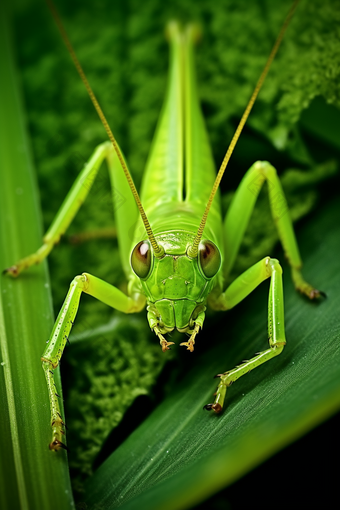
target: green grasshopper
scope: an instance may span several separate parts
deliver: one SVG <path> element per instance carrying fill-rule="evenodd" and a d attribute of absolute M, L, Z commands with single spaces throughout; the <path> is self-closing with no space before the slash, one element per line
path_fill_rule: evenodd
<path fill-rule="evenodd" d="M 204 407 L 219 413 L 223 407 L 227 389 L 233 382 L 250 371 L 281 353 L 286 343 L 284 324 L 282 270 L 279 261 L 268 256 L 251 267 L 224 289 L 224 284 L 235 262 L 241 242 L 261 187 L 267 180 L 272 215 L 291 270 L 295 288 L 312 299 L 320 296 L 320 292 L 304 281 L 301 272 L 302 263 L 283 191 L 275 169 L 267 162 L 257 161 L 245 175 L 233 199 L 223 223 L 220 208 L 219 185 L 231 154 L 256 98 L 297 4 L 295 2 L 284 24 L 216 177 L 213 159 L 198 99 L 195 77 L 193 48 L 199 32 L 194 26 L 182 28 L 175 22 L 169 24 L 170 66 L 168 89 L 144 176 L 140 197 L 134 185 L 123 156 L 84 74 L 53 5 L 50 6 L 70 54 L 111 140 L 98 146 L 75 182 L 46 234 L 40 250 L 7 269 L 7 273 L 16 276 L 23 270 L 44 259 L 65 232 L 88 194 L 102 162 L 106 158 L 113 186 L 127 199 L 115 212 L 121 262 L 128 281 L 128 294 L 88 273 L 75 277 L 57 318 L 47 346 L 42 356 L 42 363 L 47 382 L 51 411 L 52 440 L 49 449 L 56 450 L 66 447 L 63 441 L 64 428 L 55 387 L 53 370 L 58 366 L 78 310 L 81 294 L 85 292 L 115 309 L 127 313 L 139 312 L 146 307 L 149 326 L 158 337 L 163 353 L 173 344 L 163 336 L 175 329 L 189 337 L 182 345 L 192 352 L 194 348 L 196 337 L 203 325 L 207 303 L 215 310 L 228 310 L 234 307 L 266 279 L 270 278 L 268 313 L 269 348 L 235 368 L 219 375 L 220 381 L 213 402 Z M 133 240 L 128 235 L 132 225 L 136 226 Z"/>

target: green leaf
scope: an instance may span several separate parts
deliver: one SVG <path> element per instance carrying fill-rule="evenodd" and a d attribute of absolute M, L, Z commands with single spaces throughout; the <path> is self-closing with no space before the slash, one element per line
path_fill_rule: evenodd
<path fill-rule="evenodd" d="M 46 386 L 40 360 L 53 320 L 52 306 L 46 263 L 34 268 L 17 281 L 2 275 L 0 292 L 0 395 L 1 409 L 0 432 L 0 507 L 6 509 L 67 509 L 74 507 L 69 477 L 66 452 L 56 455 L 49 451 L 50 421 Z M 2 2 L 0 8 L 0 216 L 0 269 L 2 270 L 37 248 L 41 242 L 41 223 L 31 157 L 25 126 L 25 122 L 16 71 L 13 61 L 9 26 L 10 22 L 6 7 L 6 3 Z"/>
<path fill-rule="evenodd" d="M 220 417 L 202 411 L 203 404 L 211 402 L 215 383 L 209 382 L 214 374 L 228 369 L 266 347 L 266 306 L 268 289 L 264 284 L 234 310 L 224 315 L 214 335 L 210 330 L 205 340 L 215 335 L 220 341 L 194 360 L 194 366 L 178 384 L 172 388 L 171 394 L 149 417 L 100 467 L 87 483 L 86 502 L 90 508 L 155 509 L 179 509 L 191 507 L 237 479 L 282 448 L 304 434 L 340 408 L 340 354 L 338 313 L 340 306 L 340 282 L 336 276 L 340 271 L 340 259 L 334 255 L 340 251 L 340 238 L 335 220 L 340 214 L 340 204 L 335 200 L 309 220 L 299 238 L 305 263 L 304 276 L 327 293 L 327 298 L 313 304 L 299 296 L 292 287 L 288 269 L 285 275 L 285 308 L 287 345 L 280 357 L 259 368 L 233 385 L 227 392 L 226 408 Z M 204 340 L 201 336 L 196 351 L 201 351 Z"/>

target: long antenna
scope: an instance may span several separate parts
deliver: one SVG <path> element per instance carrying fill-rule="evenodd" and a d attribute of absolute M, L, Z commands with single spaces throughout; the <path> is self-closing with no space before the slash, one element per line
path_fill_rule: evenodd
<path fill-rule="evenodd" d="M 157 243 L 143 207 L 137 190 L 135 186 L 130 173 L 127 167 L 119 147 L 115 139 L 108 123 L 84 72 L 72 46 L 57 10 L 52 0 L 45 0 L 55 21 L 64 42 L 76 68 L 85 86 L 91 100 L 104 127 L 111 142 L 118 157 L 127 180 L 134 197 L 147 233 L 149 239 L 156 257 L 161 257 L 164 253 L 164 249 Z"/>
<path fill-rule="evenodd" d="M 233 137 L 222 162 L 214 183 L 210 196 L 200 224 L 192 245 L 188 250 L 188 255 L 193 258 L 197 256 L 198 252 L 198 248 L 201 240 L 211 205 L 233 151 L 239 138 L 243 128 L 246 122 L 267 74 L 280 45 L 286 30 L 297 7 L 299 0 L 295 0 L 284 22 L 260 77 L 258 81 Z"/>

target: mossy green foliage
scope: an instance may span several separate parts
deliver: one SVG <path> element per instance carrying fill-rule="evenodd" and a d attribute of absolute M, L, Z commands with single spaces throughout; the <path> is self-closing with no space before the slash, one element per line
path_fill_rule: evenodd
<path fill-rule="evenodd" d="M 57 4 L 77 54 L 126 157 L 138 187 L 140 182 L 165 91 L 169 49 L 162 33 L 169 18 L 201 23 L 203 36 L 197 51 L 199 91 L 217 165 L 221 160 L 244 108 L 258 78 L 287 11 L 287 3 L 233 1 L 213 2 L 184 0 L 165 3 L 156 0 L 111 2 L 102 0 L 94 4 L 61 0 Z M 298 173 L 291 172 L 284 177 L 295 220 L 307 213 L 316 202 L 320 181 L 336 172 L 337 163 L 328 161 L 338 155 L 339 145 L 331 141 L 333 129 L 319 150 L 305 135 L 320 124 L 319 109 L 311 107 L 309 124 L 295 125 L 300 116 L 316 96 L 322 95 L 327 102 L 340 107 L 339 7 L 335 2 L 318 0 L 314 2 L 302 1 L 232 159 L 223 182 L 223 191 L 234 190 L 246 169 L 257 159 L 268 159 L 281 172 L 290 167 L 301 169 Z M 105 439 L 137 395 L 150 392 L 166 360 L 148 329 L 144 312 L 132 322 L 84 295 L 74 330 L 75 337 L 86 334 L 98 340 L 68 347 L 62 364 L 67 367 L 63 378 L 71 383 L 66 390 L 66 411 L 71 451 L 70 465 L 87 476 L 91 471 L 91 465 Z M 22 8 L 17 15 L 18 48 L 34 153 L 37 166 L 45 229 L 50 223 L 67 191 L 96 145 L 105 139 L 105 134 L 46 8 L 39 1 Z M 92 241 L 73 247 L 65 239 L 51 254 L 49 261 L 56 314 L 60 307 L 72 277 L 86 270 L 124 289 L 125 285 L 115 240 Z M 112 206 L 107 175 L 104 167 L 89 197 L 70 228 L 70 233 L 82 232 L 112 225 Z M 268 218 L 268 211 L 260 206 L 247 235 L 239 271 L 264 254 L 271 253 L 277 236 Z M 96 328 L 109 322 L 112 317 L 118 317 L 114 327 L 101 334 Z M 295 185 L 303 180 L 310 189 Z M 264 229 L 268 222 L 271 230 L 269 234 Z M 229 199 L 227 194 L 223 202 L 226 208 Z M 340 115 L 335 111 L 335 124 Z M 335 152 L 329 153 L 330 142 Z"/>

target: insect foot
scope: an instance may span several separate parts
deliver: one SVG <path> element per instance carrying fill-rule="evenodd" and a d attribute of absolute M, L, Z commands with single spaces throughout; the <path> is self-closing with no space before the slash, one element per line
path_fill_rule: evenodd
<path fill-rule="evenodd" d="M 162 351 L 165 352 L 168 350 L 171 350 L 170 345 L 174 345 L 174 342 L 170 342 L 166 341 L 163 337 L 163 340 L 159 343 L 161 343 Z"/>
<path fill-rule="evenodd" d="M 52 440 L 50 444 L 49 445 L 49 449 L 54 451 L 58 451 L 61 448 L 66 450 L 69 451 L 68 447 L 61 441 L 62 435 L 64 435 L 64 430 L 63 430 L 66 426 L 62 419 L 60 418 L 56 420 L 55 420 L 51 423 L 52 431 Z"/>
<path fill-rule="evenodd" d="M 3 270 L 2 273 L 2 274 L 7 275 L 7 274 L 13 277 L 17 277 L 18 276 L 20 272 L 17 265 L 14 265 L 10 267 Z"/>
<path fill-rule="evenodd" d="M 168 342 L 161 333 L 158 327 L 156 325 L 153 329 L 155 333 L 158 337 L 160 341 L 160 344 L 162 348 L 162 351 L 165 352 L 168 350 L 171 350 L 169 346 L 172 345 L 174 345 L 174 342 Z"/>
<path fill-rule="evenodd" d="M 229 377 L 231 372 L 227 372 L 223 374 L 218 374 L 214 377 L 219 377 L 220 381 L 215 394 L 215 402 L 212 404 L 207 404 L 202 408 L 209 411 L 213 410 L 217 415 L 222 411 L 225 398 L 227 389 L 227 387 L 231 385 L 233 381 Z"/>
<path fill-rule="evenodd" d="M 327 297 L 325 293 L 316 289 L 312 288 L 308 294 L 309 299 L 316 299 L 321 297 L 321 296 L 326 298 Z"/>
<path fill-rule="evenodd" d="M 202 408 L 209 411 L 213 410 L 214 412 L 218 414 L 219 413 L 222 411 L 222 407 L 219 403 L 216 403 L 212 404 L 207 404 Z"/>
<path fill-rule="evenodd" d="M 4 270 L 2 274 L 7 274 L 13 277 L 17 277 L 21 272 L 36 264 L 39 264 L 49 253 L 53 247 L 53 244 L 44 243 L 36 252 L 20 260 L 15 264 Z"/>
<path fill-rule="evenodd" d="M 68 451 L 67 446 L 63 443 L 64 439 L 66 426 L 64 422 L 60 411 L 59 400 L 60 396 L 56 392 L 56 387 L 54 379 L 54 373 L 52 369 L 58 366 L 58 362 L 53 363 L 52 361 L 42 357 L 42 364 L 44 371 L 47 383 L 50 400 L 51 410 L 51 417 L 52 439 L 49 445 L 49 449 L 53 451 L 57 451 L 62 448 Z"/>
<path fill-rule="evenodd" d="M 300 270 L 295 268 L 291 268 L 292 278 L 296 289 L 302 294 L 306 296 L 311 300 L 317 299 L 321 297 L 321 296 L 325 298 L 327 297 L 325 293 L 316 289 L 311 285 L 306 282 L 303 278 Z"/>
<path fill-rule="evenodd" d="M 188 342 L 184 342 L 180 343 L 180 346 L 186 346 L 188 351 L 193 352 L 194 350 L 194 346 L 195 342 L 194 339 L 190 338 Z"/>

